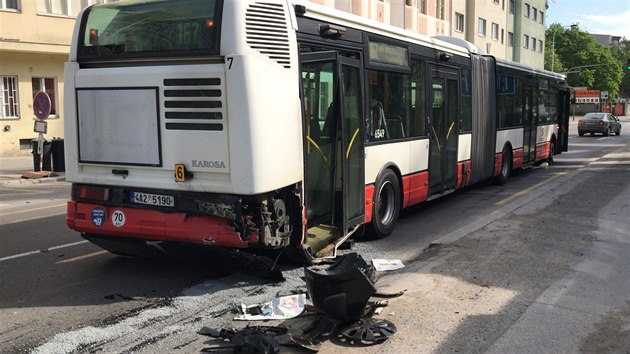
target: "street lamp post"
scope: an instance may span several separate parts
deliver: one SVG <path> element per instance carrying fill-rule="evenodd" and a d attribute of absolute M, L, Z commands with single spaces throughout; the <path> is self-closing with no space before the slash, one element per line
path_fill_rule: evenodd
<path fill-rule="evenodd" d="M 555 38 L 557 31 L 555 31 L 553 32 L 552 41 L 552 59 L 551 70 L 549 71 L 554 71 L 555 55 Z M 578 24 L 571 24 L 573 25 L 565 26 L 561 26 L 561 28 L 569 28 L 574 29 L 578 27 Z"/>

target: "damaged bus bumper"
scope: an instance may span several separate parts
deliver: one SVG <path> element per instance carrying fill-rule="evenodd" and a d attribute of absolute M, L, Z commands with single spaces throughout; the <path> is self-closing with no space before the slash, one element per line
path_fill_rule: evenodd
<path fill-rule="evenodd" d="M 182 212 L 167 213 L 155 210 L 136 209 L 127 207 L 111 207 L 70 200 L 67 204 L 67 213 L 66 222 L 69 227 L 85 235 L 101 235 L 119 239 L 175 242 L 222 247 L 246 248 L 259 243 L 258 234 L 254 232 L 247 233 L 246 237 L 242 237 L 231 224 L 229 220 L 214 216 L 202 215 L 192 215 Z"/>

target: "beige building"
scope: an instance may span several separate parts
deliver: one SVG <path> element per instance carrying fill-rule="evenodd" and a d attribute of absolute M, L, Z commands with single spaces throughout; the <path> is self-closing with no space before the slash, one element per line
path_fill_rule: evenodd
<path fill-rule="evenodd" d="M 547 0 L 377 0 L 310 0 L 310 1 L 402 28 L 430 36 L 452 36 L 471 42 L 488 54 L 540 68 L 544 67 L 545 20 Z"/>
<path fill-rule="evenodd" d="M 63 68 L 67 59 L 76 16 L 82 8 L 92 4 L 106 2 L 101 0 L 0 0 L 0 156 L 15 156 L 31 154 L 31 140 L 38 136 L 33 130 L 35 117 L 32 106 L 34 95 L 41 90 L 47 92 L 52 101 L 51 114 L 47 120 L 48 124 L 46 139 L 63 136 Z"/>
<path fill-rule="evenodd" d="M 451 0 L 310 0 L 311 2 L 351 13 L 360 16 L 372 19 L 382 23 L 388 24 L 430 36 L 442 36 L 449 35 L 450 31 L 450 26 Z"/>

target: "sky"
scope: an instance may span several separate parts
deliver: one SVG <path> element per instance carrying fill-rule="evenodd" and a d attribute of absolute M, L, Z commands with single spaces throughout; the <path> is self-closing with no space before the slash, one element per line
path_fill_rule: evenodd
<path fill-rule="evenodd" d="M 630 41 L 630 0 L 550 0 L 546 20 L 547 27 L 554 23 L 559 23 L 564 26 L 568 26 L 572 24 L 578 23 L 580 29 L 592 34 L 603 34 L 626 37 Z"/>

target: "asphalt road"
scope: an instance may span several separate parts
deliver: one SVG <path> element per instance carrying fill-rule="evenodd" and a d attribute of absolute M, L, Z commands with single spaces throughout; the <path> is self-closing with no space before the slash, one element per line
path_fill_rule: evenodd
<path fill-rule="evenodd" d="M 399 332 L 383 345 L 355 348 L 335 340 L 324 343 L 321 353 L 371 352 L 627 352 L 630 347 L 630 282 L 627 276 L 630 266 L 630 206 L 630 124 L 624 124 L 621 137 L 579 136 L 572 130 L 569 152 L 558 156 L 553 167 L 527 170 L 512 177 L 505 186 L 480 185 L 405 211 L 394 234 L 385 240 L 358 241 L 353 248 L 366 259 L 379 258 L 401 259 L 407 265 L 403 270 L 379 275 L 377 287 L 385 291 L 408 290 L 403 297 L 392 300 L 381 316 L 395 323 Z M 300 267 L 284 267 L 285 282 L 270 284 L 255 278 L 233 275 L 221 277 L 209 267 L 170 261 L 152 261 L 115 257 L 88 243 L 65 226 L 64 214 L 69 185 L 61 183 L 50 183 L 20 188 L 0 188 L 0 352 L 29 351 L 37 347 L 40 352 L 101 351 L 108 352 L 199 352 L 207 338 L 195 333 L 202 326 L 245 327 L 222 313 L 234 304 L 268 301 L 278 292 L 304 288 Z"/>

